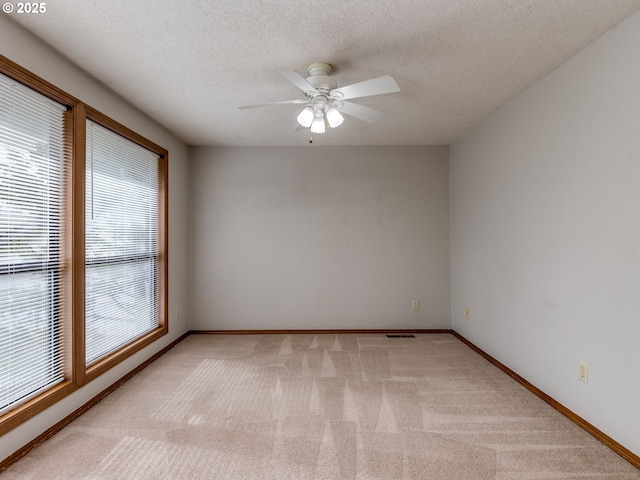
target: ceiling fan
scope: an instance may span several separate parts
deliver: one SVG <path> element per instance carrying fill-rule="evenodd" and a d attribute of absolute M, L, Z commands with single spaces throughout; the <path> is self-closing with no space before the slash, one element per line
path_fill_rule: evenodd
<path fill-rule="evenodd" d="M 333 71 L 333 67 L 326 63 L 312 63 L 307 68 L 308 77 L 306 79 L 296 71 L 279 71 L 281 75 L 304 93 L 305 99 L 286 100 L 238 107 L 245 109 L 284 104 L 307 104 L 297 117 L 299 127 L 295 130 L 310 128 L 311 133 L 324 133 L 326 124 L 333 128 L 337 127 L 345 121 L 341 113 L 372 123 L 380 119 L 384 115 L 380 111 L 347 101 L 351 99 L 397 92 L 401 90 L 392 76 L 387 75 L 338 88 L 336 79 L 330 76 Z"/>

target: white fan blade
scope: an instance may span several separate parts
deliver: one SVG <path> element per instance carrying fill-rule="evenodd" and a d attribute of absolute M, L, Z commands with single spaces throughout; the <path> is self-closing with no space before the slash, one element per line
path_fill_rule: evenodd
<path fill-rule="evenodd" d="M 280 71 L 279 73 L 286 79 L 291 83 L 297 87 L 304 92 L 312 92 L 316 94 L 318 93 L 316 89 L 303 77 L 298 73 L 294 71 Z"/>
<path fill-rule="evenodd" d="M 377 110 L 371 108 L 345 101 L 341 105 L 343 106 L 338 109 L 341 113 L 344 113 L 348 115 L 365 121 L 371 123 L 373 123 L 381 119 L 384 115 L 383 113 Z"/>
<path fill-rule="evenodd" d="M 295 100 L 279 101 L 273 102 L 244 106 L 236 107 L 239 109 L 246 109 L 262 107 L 281 104 L 304 104 L 308 103 L 309 99 L 299 99 Z"/>
<path fill-rule="evenodd" d="M 400 89 L 393 77 L 387 75 L 379 77 L 332 90 L 330 94 L 332 97 L 336 93 L 340 94 L 342 99 L 350 99 L 368 96 L 398 92 Z"/>

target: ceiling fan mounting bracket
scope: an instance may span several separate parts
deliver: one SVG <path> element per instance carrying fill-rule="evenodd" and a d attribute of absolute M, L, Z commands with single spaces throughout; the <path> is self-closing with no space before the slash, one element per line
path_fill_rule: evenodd
<path fill-rule="evenodd" d="M 322 62 L 315 62 L 307 66 L 307 74 L 310 76 L 321 75 L 328 76 L 332 74 L 334 68 L 330 64 Z"/>
<path fill-rule="evenodd" d="M 316 90 L 316 91 L 322 95 L 328 95 L 333 90 L 337 88 L 337 80 L 333 77 L 329 76 L 333 73 L 333 67 L 329 64 L 321 62 L 315 62 L 308 65 L 307 70 L 308 78 L 306 78 L 307 82 L 313 86 Z"/>

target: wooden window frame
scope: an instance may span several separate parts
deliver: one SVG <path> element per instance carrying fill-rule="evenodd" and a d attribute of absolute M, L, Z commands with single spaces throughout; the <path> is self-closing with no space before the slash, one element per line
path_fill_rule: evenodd
<path fill-rule="evenodd" d="M 168 152 L 164 149 L 133 131 L 96 110 L 86 105 L 86 118 L 139 145 L 155 153 L 160 157 L 158 163 L 158 173 L 160 190 L 159 194 L 158 231 L 158 283 L 159 326 L 146 334 L 134 340 L 123 347 L 88 366 L 85 373 L 86 381 L 92 380 L 125 359 L 153 342 L 168 332 L 168 299 L 167 295 L 168 277 L 167 246 L 168 242 L 167 219 L 167 194 Z M 85 296 L 84 273 L 85 257 L 84 259 L 84 248 L 82 254 L 83 277 L 82 292 L 83 303 L 82 307 L 84 316 L 84 300 Z M 84 360 L 84 334 L 83 336 L 83 362 Z M 83 173 L 83 186 L 85 177 Z M 82 200 L 84 203 L 84 190 Z"/>
<path fill-rule="evenodd" d="M 168 333 L 168 151 L 105 115 L 0 54 L 0 73 L 67 107 L 64 118 L 66 142 L 65 161 L 71 167 L 66 169 L 65 190 L 65 210 L 63 274 L 65 278 L 63 285 L 63 312 L 61 318 L 62 323 L 65 379 L 37 396 L 0 415 L 0 437 L 77 390 L 116 365 Z M 159 194 L 158 231 L 158 284 L 159 326 L 88 367 L 85 361 L 85 208 L 86 120 L 91 120 L 159 155 L 158 170 L 160 190 Z"/>

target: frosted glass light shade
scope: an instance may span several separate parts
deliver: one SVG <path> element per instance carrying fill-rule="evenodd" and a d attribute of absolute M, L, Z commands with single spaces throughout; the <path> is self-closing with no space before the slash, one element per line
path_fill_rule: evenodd
<path fill-rule="evenodd" d="M 300 113 L 297 118 L 298 123 L 302 126 L 306 128 L 310 127 L 313 121 L 315 113 L 313 107 L 307 106 Z"/>
<path fill-rule="evenodd" d="M 334 107 L 331 107 L 326 110 L 327 123 L 328 121 L 330 128 L 335 128 L 339 126 L 343 123 L 344 119 L 338 110 Z"/>
<path fill-rule="evenodd" d="M 320 134 L 325 133 L 325 127 L 324 116 L 316 116 L 311 124 L 311 126 L 310 130 L 312 133 L 316 133 Z"/>

